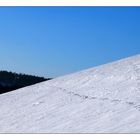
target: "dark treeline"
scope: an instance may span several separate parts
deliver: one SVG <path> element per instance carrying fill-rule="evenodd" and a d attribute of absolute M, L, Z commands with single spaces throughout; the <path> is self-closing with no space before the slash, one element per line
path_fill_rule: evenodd
<path fill-rule="evenodd" d="M 34 76 L 30 75 L 23 74 L 19 74 L 11 72 L 4 71 L 0 71 L 0 94 L 14 90 L 24 87 L 35 84 L 41 82 L 48 80 L 52 79 L 51 78 L 47 78 L 47 79 L 43 77 Z"/>

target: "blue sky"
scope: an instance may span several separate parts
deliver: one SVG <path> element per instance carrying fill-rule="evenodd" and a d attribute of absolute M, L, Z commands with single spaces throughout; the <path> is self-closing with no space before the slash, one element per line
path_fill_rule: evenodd
<path fill-rule="evenodd" d="M 31 74 L 48 77 L 55 77 L 66 74 L 81 70 L 113 61 L 140 53 L 140 7 L 0 7 L 0 70 L 5 70 Z"/>

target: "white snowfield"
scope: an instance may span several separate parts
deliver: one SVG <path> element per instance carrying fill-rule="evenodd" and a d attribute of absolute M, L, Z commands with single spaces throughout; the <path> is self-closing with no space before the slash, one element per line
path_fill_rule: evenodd
<path fill-rule="evenodd" d="M 0 133 L 140 133 L 140 54 L 135 56 L 97 67 L 65 76 L 41 83 L 4 94 L 0 95 Z"/>

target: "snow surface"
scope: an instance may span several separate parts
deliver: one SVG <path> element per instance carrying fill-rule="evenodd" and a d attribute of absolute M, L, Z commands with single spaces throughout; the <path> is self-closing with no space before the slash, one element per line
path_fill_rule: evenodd
<path fill-rule="evenodd" d="M 111 63 L 86 70 L 58 78 L 45 82 L 41 83 L 4 94 L 0 95 L 0 133 L 140 133 L 140 54 L 132 57 L 121 60 Z"/>

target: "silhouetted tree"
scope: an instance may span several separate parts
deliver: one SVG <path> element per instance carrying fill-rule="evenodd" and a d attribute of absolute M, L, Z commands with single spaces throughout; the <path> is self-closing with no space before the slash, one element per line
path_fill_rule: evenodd
<path fill-rule="evenodd" d="M 0 94 L 10 91 L 20 88 L 35 84 L 41 82 L 48 80 L 52 79 L 51 78 L 47 78 L 47 79 L 43 77 L 34 76 L 30 75 L 21 74 L 21 73 L 19 74 L 11 72 L 4 71 L 0 71 Z"/>

